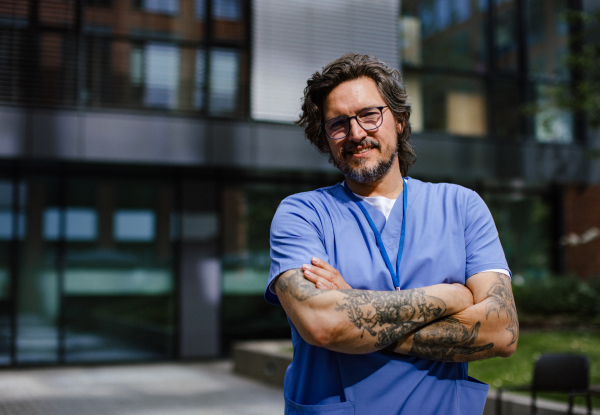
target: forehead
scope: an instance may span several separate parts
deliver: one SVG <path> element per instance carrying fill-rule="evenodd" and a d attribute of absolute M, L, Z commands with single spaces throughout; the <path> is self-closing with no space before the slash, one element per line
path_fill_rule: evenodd
<path fill-rule="evenodd" d="M 342 115 L 353 115 L 363 109 L 376 106 L 387 105 L 380 93 L 374 80 L 368 77 L 362 77 L 352 80 L 343 82 L 332 90 L 323 100 L 323 106 L 324 118 L 327 119 Z"/>

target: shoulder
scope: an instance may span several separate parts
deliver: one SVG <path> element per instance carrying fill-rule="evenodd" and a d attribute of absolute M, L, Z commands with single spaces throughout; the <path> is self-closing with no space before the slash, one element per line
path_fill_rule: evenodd
<path fill-rule="evenodd" d="M 480 198 L 476 192 L 470 189 L 460 185 L 449 183 L 435 183 L 425 182 L 415 179 L 409 178 L 409 193 L 411 188 L 414 188 L 415 194 L 418 197 L 422 197 L 428 199 L 437 199 L 446 203 L 451 203 L 468 204 L 471 199 L 476 198 Z"/>
<path fill-rule="evenodd" d="M 317 209 L 331 205 L 337 194 L 344 189 L 342 187 L 339 183 L 336 185 L 325 187 L 310 191 L 293 194 L 283 199 L 279 206 L 278 211 L 290 208 Z"/>

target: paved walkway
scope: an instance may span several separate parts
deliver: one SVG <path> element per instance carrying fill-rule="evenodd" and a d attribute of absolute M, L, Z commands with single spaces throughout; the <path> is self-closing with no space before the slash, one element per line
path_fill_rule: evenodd
<path fill-rule="evenodd" d="M 189 363 L 185 362 L 88 367 L 71 367 L 32 369 L 0 369 L 0 415 L 203 415 L 231 414 L 252 415 L 283 415 L 284 402 L 282 389 L 267 386 L 233 374 L 231 361 Z"/>

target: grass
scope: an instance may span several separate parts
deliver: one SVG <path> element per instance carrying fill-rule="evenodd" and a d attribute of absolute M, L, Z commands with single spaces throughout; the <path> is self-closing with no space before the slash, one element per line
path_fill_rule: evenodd
<path fill-rule="evenodd" d="M 531 382 L 535 360 L 543 354 L 559 353 L 583 354 L 588 356 L 591 364 L 590 371 L 590 384 L 600 384 L 600 332 L 579 331 L 529 331 L 521 330 L 517 351 L 508 359 L 496 358 L 469 363 L 469 375 L 489 384 L 493 388 L 525 385 Z M 540 397 L 563 401 L 567 401 L 566 395 L 552 394 L 540 394 Z M 593 407 L 600 408 L 600 398 L 592 398 Z M 581 398 L 576 398 L 576 404 L 583 405 L 585 401 Z"/>

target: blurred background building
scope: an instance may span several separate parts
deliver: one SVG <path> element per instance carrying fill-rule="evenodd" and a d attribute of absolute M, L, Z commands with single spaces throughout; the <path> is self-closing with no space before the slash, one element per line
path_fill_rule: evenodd
<path fill-rule="evenodd" d="M 303 139 L 302 130 L 291 123 L 298 115 L 304 83 L 311 73 L 347 51 L 373 54 L 401 70 L 412 102 L 413 142 L 420 157 L 410 175 L 421 180 L 455 182 L 479 191 L 492 211 L 515 280 L 573 274 L 583 278 L 600 274 L 600 161 L 586 156 L 600 141 L 582 117 L 565 112 L 523 113 L 523 103 L 548 101 L 553 87 L 573 79 L 563 63 L 573 29 L 563 17 L 566 9 L 589 10 L 598 7 L 597 1 L 565 0 L 302 0 L 0 0 L 0 365 L 17 365 L 212 357 L 226 354 L 235 339 L 289 337 L 289 326 L 281 308 L 267 305 L 262 299 L 269 266 L 269 224 L 280 200 L 289 194 L 335 183 L 342 176 Z"/>

